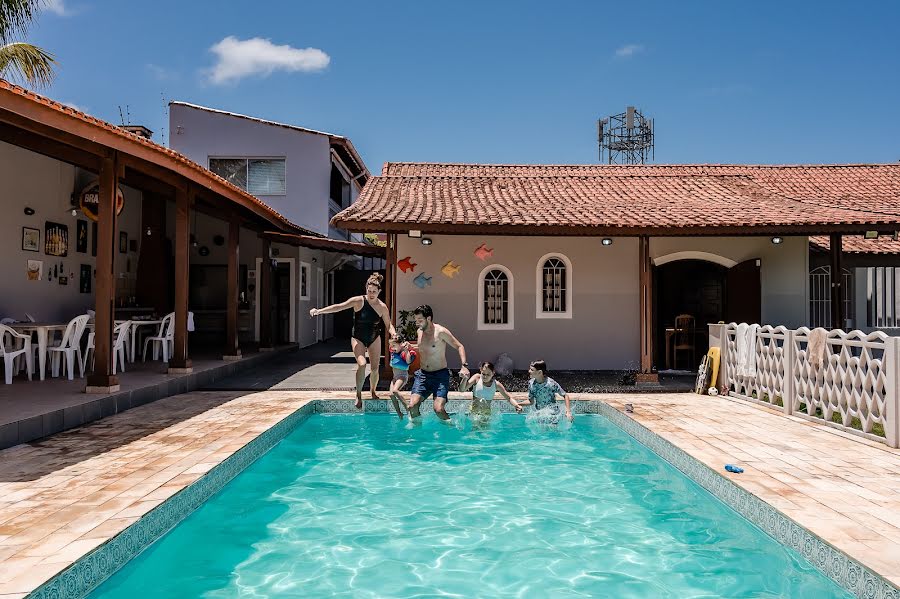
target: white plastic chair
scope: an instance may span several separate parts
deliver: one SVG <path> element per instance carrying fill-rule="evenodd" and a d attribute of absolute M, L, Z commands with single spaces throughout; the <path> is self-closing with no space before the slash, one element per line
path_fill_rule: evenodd
<path fill-rule="evenodd" d="M 46 348 L 51 359 L 52 374 L 53 378 L 59 376 L 59 369 L 62 356 L 65 356 L 66 363 L 65 367 L 68 380 L 74 380 L 75 364 L 79 367 L 81 377 L 84 378 L 84 371 L 81 347 L 81 340 L 88 321 L 89 315 L 85 314 L 73 318 L 66 327 L 62 340 L 58 346 Z"/>
<path fill-rule="evenodd" d="M 125 367 L 129 335 L 131 327 L 131 320 L 119 324 L 114 327 L 114 331 L 113 352 L 114 356 L 112 373 L 114 376 L 117 372 L 117 363 L 120 364 L 120 370 L 124 373 Z M 91 354 L 92 366 L 94 357 L 93 353 L 95 349 L 95 332 L 89 332 L 87 346 L 82 362 L 82 372 L 86 367 L 88 354 Z"/>
<path fill-rule="evenodd" d="M 25 358 L 28 379 L 32 381 L 33 367 L 33 362 L 31 342 L 31 336 L 26 334 L 22 334 L 5 325 L 0 325 L 0 356 L 2 356 L 5 370 L 5 384 L 11 384 L 14 372 L 16 370 L 14 362 L 17 357 L 21 356 Z M 19 341 L 23 343 L 19 349 Z"/>
<path fill-rule="evenodd" d="M 143 349 L 142 360 L 146 361 L 147 350 L 150 343 L 153 343 L 153 361 L 159 359 L 159 350 L 162 349 L 162 360 L 168 363 L 170 355 L 174 352 L 174 319 L 175 313 L 171 312 L 164 317 L 161 323 L 157 335 L 149 337 L 145 340 Z"/>

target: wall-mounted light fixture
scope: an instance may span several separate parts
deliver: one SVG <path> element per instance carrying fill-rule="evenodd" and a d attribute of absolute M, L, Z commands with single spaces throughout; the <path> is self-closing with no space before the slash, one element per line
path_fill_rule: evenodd
<path fill-rule="evenodd" d="M 783 238 L 779 236 L 773 236 L 771 239 L 771 243 L 775 245 L 779 245 L 783 243 Z"/>
<path fill-rule="evenodd" d="M 35 210 L 33 208 L 29 207 L 25 207 L 24 210 L 24 214 L 28 216 L 34 215 L 35 214 Z"/>
<path fill-rule="evenodd" d="M 864 238 L 868 240 L 871 240 L 878 239 L 879 235 L 879 231 L 865 231 Z"/>
<path fill-rule="evenodd" d="M 408 237 L 413 238 L 421 238 L 422 236 L 422 231 L 420 230 L 410 230 L 408 233 Z"/>
<path fill-rule="evenodd" d="M 604 246 L 608 246 L 612 245 L 614 239 L 606 237 L 608 238 L 603 238 L 600 243 Z"/>
<path fill-rule="evenodd" d="M 146 236 L 148 236 L 148 237 L 152 235 L 152 232 L 150 226 L 147 226 L 146 231 Z"/>
<path fill-rule="evenodd" d="M 432 244 L 433 243 L 432 239 L 427 237 L 423 237 L 422 239 L 421 237 L 421 244 L 427 246 Z"/>

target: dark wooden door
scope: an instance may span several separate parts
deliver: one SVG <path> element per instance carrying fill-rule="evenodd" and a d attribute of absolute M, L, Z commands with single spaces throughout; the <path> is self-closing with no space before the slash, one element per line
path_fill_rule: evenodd
<path fill-rule="evenodd" d="M 752 259 L 740 263 L 728 270 L 726 277 L 726 303 L 725 316 L 726 322 L 747 323 L 761 323 L 761 299 L 760 260 Z"/>
<path fill-rule="evenodd" d="M 290 298 L 290 267 L 289 263 L 279 263 L 273 277 L 274 290 L 272 307 L 273 311 L 273 328 L 276 344 L 286 344 L 290 342 L 290 313 L 291 309 Z"/>

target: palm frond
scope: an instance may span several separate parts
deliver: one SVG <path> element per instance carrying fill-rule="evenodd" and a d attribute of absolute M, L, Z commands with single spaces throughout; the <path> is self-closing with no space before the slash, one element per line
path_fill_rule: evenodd
<path fill-rule="evenodd" d="M 0 77 L 23 82 L 35 87 L 48 87 L 54 78 L 56 61 L 52 55 L 39 47 L 30 44 L 18 42 L 0 46 Z"/>
<path fill-rule="evenodd" d="M 47 0 L 0 0 L 0 43 L 5 44 L 10 42 L 14 39 L 23 37 L 29 26 L 39 14 L 41 8 L 47 5 Z"/>

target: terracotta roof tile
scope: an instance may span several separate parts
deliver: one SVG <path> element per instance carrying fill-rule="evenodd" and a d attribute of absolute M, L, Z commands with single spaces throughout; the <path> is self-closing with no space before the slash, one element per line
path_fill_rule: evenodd
<path fill-rule="evenodd" d="M 843 236 L 841 245 L 843 253 L 852 254 L 875 254 L 879 255 L 900 254 L 900 241 L 895 240 L 888 236 L 881 236 L 876 239 L 866 239 L 861 236 Z M 809 239 L 811 250 L 817 252 L 830 252 L 830 238 L 827 236 L 811 236 Z"/>
<path fill-rule="evenodd" d="M 750 233 L 747 229 L 788 230 L 874 225 L 886 231 L 900 225 L 900 165 L 770 166 L 718 165 L 480 165 L 413 163 L 389 163 L 365 187 L 356 203 L 333 218 L 334 224 L 352 230 L 404 230 L 412 228 L 448 232 L 489 231 L 528 234 L 547 232 L 577 234 L 650 232 L 659 234 L 718 233 Z"/>
<path fill-rule="evenodd" d="M 273 209 L 266 203 L 177 152 L 141 136 L 63 104 L 1 79 L 0 80 L 0 104 L 3 99 L 3 94 L 11 94 L 35 102 L 102 130 L 113 133 L 123 138 L 159 153 L 161 166 L 170 166 L 173 162 L 187 167 L 204 177 L 225 186 L 234 194 L 253 204 L 285 226 L 288 230 L 319 237 L 321 235 L 298 226 Z"/>

